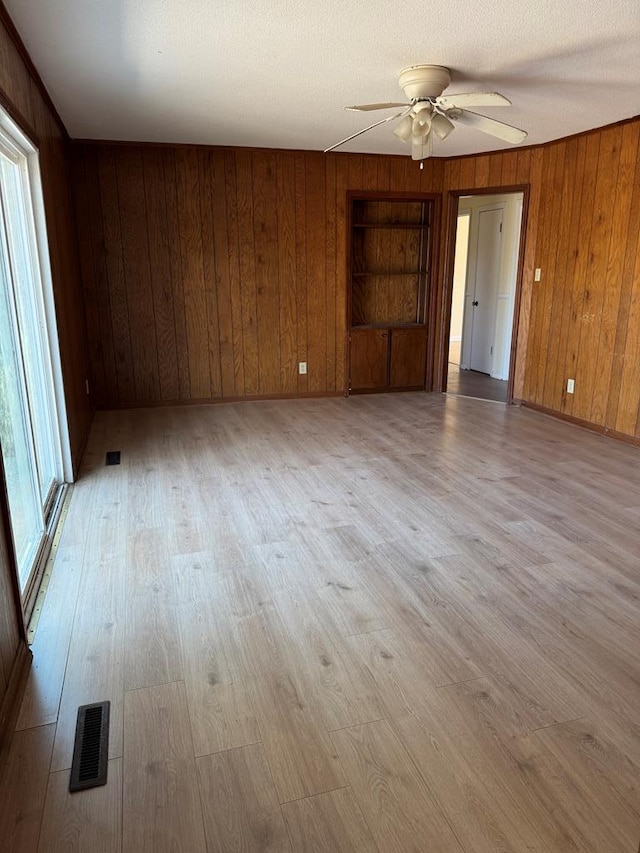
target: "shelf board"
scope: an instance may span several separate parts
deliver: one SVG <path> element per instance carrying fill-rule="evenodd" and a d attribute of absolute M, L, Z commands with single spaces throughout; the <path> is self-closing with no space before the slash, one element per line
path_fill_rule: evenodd
<path fill-rule="evenodd" d="M 426 230 L 428 227 L 427 223 L 353 223 L 354 228 L 370 229 L 415 230 Z"/>
<path fill-rule="evenodd" d="M 387 329 L 391 330 L 396 329 L 426 329 L 426 323 L 408 322 L 410 323 L 388 323 L 366 324 L 358 324 L 350 326 L 352 330 L 362 330 L 383 329 Z"/>
<path fill-rule="evenodd" d="M 391 272 L 381 271 L 377 272 L 353 272 L 352 277 L 394 277 L 411 276 L 413 277 L 422 275 L 424 271 Z"/>

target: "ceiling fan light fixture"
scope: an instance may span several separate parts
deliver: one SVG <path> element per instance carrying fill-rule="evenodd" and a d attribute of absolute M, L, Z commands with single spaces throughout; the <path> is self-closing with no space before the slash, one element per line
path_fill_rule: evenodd
<path fill-rule="evenodd" d="M 448 118 L 440 113 L 435 113 L 432 118 L 431 123 L 431 127 L 440 140 L 444 140 L 451 132 L 455 126 Z"/>
<path fill-rule="evenodd" d="M 411 115 L 407 115 L 399 121 L 393 132 L 401 141 L 406 142 L 409 140 L 412 134 L 413 122 L 413 118 Z"/>
<path fill-rule="evenodd" d="M 412 159 L 415 161 L 420 161 L 429 158 L 433 153 L 433 140 L 431 134 L 430 134 L 425 137 L 412 136 Z"/>
<path fill-rule="evenodd" d="M 428 136 L 431 130 L 432 122 L 432 118 L 429 111 L 423 109 L 418 112 L 412 122 L 412 136 L 424 139 Z"/>

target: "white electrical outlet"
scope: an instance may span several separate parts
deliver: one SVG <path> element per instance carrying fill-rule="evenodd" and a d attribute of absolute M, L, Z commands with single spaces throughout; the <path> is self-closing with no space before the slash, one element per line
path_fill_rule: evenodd
<path fill-rule="evenodd" d="M 575 381 L 574 379 L 568 379 L 567 382 L 567 392 L 568 394 L 572 394 L 574 393 Z"/>
<path fill-rule="evenodd" d="M 535 269 L 534 280 L 538 283 L 541 279 L 541 268 L 537 268 Z"/>
<path fill-rule="evenodd" d="M 302 375 L 307 374 L 307 362 L 299 362 L 298 368 L 299 370 L 299 374 Z"/>

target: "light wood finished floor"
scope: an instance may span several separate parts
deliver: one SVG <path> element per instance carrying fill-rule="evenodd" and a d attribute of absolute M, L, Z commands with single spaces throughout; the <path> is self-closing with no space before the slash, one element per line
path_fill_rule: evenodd
<path fill-rule="evenodd" d="M 326 853 L 637 853 L 640 832 L 640 451 L 523 409 L 443 395 L 404 394 L 99 413 L 71 506 L 34 648 L 35 660 L 11 750 L 0 777 L 0 846 L 3 851 L 178 851 Z M 77 705 L 106 698 L 113 703 L 108 786 L 69 796 L 67 789 Z M 122 450 L 121 466 L 104 468 L 105 450 Z"/>

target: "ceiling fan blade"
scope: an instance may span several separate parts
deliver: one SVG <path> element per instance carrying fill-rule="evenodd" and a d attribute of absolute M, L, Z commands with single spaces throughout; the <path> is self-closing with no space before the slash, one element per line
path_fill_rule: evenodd
<path fill-rule="evenodd" d="M 409 109 L 403 110 L 397 113 L 391 115 L 370 125 L 367 127 L 351 135 L 323 151 L 327 153 L 335 149 L 349 141 L 365 133 L 374 128 L 387 122 L 391 121 L 404 115 L 409 111 L 411 105 L 409 105 Z"/>
<path fill-rule="evenodd" d="M 378 103 L 345 107 L 346 110 L 351 111 L 371 111 L 383 109 L 388 109 L 398 107 L 409 106 L 409 104 L 402 102 L 390 102 L 386 103 Z"/>
<path fill-rule="evenodd" d="M 460 111 L 458 115 L 454 110 L 448 112 L 447 117 L 451 119 L 455 122 L 475 129 L 493 136 L 507 142 L 514 144 L 522 142 L 529 135 L 526 131 L 467 110 Z"/>
<path fill-rule="evenodd" d="M 510 106 L 511 102 L 506 97 L 496 92 L 491 93 L 469 93 L 451 94 L 447 96 L 442 96 L 435 99 L 436 103 L 444 109 L 473 107 L 478 106 L 484 107 L 491 106 Z"/>

